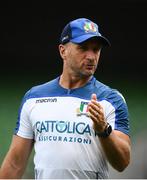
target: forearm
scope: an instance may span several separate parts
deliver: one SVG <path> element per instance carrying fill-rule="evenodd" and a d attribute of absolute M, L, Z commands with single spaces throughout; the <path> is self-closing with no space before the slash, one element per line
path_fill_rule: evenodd
<path fill-rule="evenodd" d="M 107 158 L 110 164 L 117 170 L 121 172 L 122 171 L 127 167 L 130 161 L 130 148 L 129 137 L 127 138 L 127 135 L 123 134 L 120 135 L 120 132 L 115 131 L 111 131 L 113 132 L 106 138 L 99 138 L 104 151 Z M 123 139 L 122 137 L 123 135 Z M 126 139 L 124 139 L 125 137 Z"/>
<path fill-rule="evenodd" d="M 114 130 L 106 137 L 99 137 L 99 139 L 101 143 L 103 150 L 109 162 L 115 169 L 119 171 L 123 171 L 128 165 L 130 161 L 130 154 L 131 150 L 130 149 L 130 140 L 129 136 L 119 131 L 115 130 Z M 102 132 L 103 134 L 108 127 L 107 121 L 108 122 L 105 118 L 104 114 L 104 110 L 100 103 L 97 100 L 96 94 L 92 94 L 91 100 L 88 105 L 89 116 L 93 122 L 93 126 L 94 130 L 100 135 Z"/>
<path fill-rule="evenodd" d="M 0 179 L 17 179 L 21 178 L 24 172 L 24 168 L 25 169 L 22 164 L 24 163 L 19 163 L 9 158 L 9 156 L 7 156 L 4 161 L 1 167 L 0 172 Z"/>
<path fill-rule="evenodd" d="M 33 145 L 33 141 L 29 139 L 25 139 L 18 136 L 14 136 L 9 150 L 2 164 L 0 171 L 0 179 L 17 179 L 21 178 L 25 170 L 29 156 L 31 152 Z"/>

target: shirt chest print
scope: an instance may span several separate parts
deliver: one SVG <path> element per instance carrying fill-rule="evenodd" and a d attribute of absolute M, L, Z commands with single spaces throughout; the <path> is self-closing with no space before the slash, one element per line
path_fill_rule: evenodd
<path fill-rule="evenodd" d="M 84 116 L 82 115 L 89 117 L 88 112 L 88 102 L 84 101 L 81 101 L 80 105 L 79 106 L 76 110 L 77 117 L 78 116 Z"/>

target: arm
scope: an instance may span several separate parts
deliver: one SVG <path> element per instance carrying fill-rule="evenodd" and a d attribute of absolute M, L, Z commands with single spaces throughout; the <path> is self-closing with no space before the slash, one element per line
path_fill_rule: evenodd
<path fill-rule="evenodd" d="M 99 138 L 101 144 L 105 154 L 109 162 L 115 169 L 119 171 L 123 171 L 128 165 L 130 161 L 130 154 L 131 150 L 130 143 L 131 145 L 129 136 L 119 131 L 113 130 L 112 130 L 111 134 L 107 137 L 106 138 L 100 137 Z M 93 122 L 93 127 L 95 131 L 102 133 L 104 130 L 107 125 L 107 123 L 104 117 L 104 114 L 103 109 L 99 103 L 97 101 L 95 93 L 94 95 L 93 93 L 91 102 L 89 104 L 89 114 Z"/>
<path fill-rule="evenodd" d="M 106 156 L 109 162 L 112 166 L 112 167 L 121 172 L 122 171 L 127 167 L 130 161 L 130 150 L 131 152 L 130 144 L 130 140 L 129 136 L 119 131 L 113 130 L 111 134 L 106 138 L 99 138 Z"/>
<path fill-rule="evenodd" d="M 14 135 L 12 141 L 10 148 L 2 164 L 0 171 L 0 179 L 14 179 L 21 178 L 25 170 L 29 156 L 31 152 L 33 145 L 33 140 L 31 139 L 27 139 L 20 137 L 16 135 Z"/>

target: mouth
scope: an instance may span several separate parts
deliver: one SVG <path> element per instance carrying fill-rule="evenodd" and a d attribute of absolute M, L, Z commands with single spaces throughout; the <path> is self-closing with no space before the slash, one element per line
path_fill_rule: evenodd
<path fill-rule="evenodd" d="M 91 64 L 87 64 L 86 67 L 86 69 L 91 70 L 95 69 L 95 65 Z"/>

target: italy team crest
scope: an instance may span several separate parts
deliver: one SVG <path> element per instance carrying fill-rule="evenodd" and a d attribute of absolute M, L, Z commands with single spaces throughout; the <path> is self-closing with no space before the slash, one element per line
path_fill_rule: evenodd
<path fill-rule="evenodd" d="M 88 112 L 88 102 L 82 101 L 81 100 L 80 107 L 76 109 L 77 113 L 77 116 L 81 116 L 84 115 L 88 117 L 89 117 Z"/>
<path fill-rule="evenodd" d="M 84 26 L 85 33 L 86 32 L 88 32 L 97 33 L 97 29 L 95 24 L 91 22 L 86 22 Z"/>

